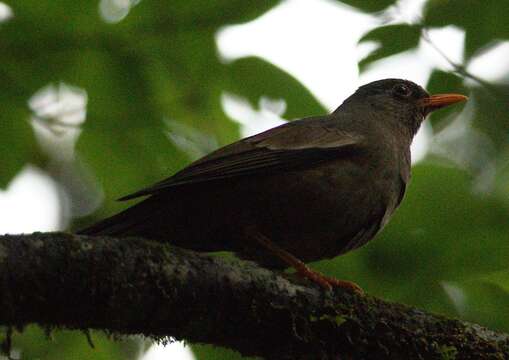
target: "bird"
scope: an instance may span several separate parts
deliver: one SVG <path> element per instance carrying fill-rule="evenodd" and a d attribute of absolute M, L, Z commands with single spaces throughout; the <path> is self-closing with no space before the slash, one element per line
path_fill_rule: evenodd
<path fill-rule="evenodd" d="M 223 147 L 196 161 L 166 179 L 119 199 L 123 201 L 142 197 L 142 201 L 77 233 L 85 235 L 137 236 L 201 252 L 230 251 L 240 258 L 253 261 L 268 269 L 281 270 L 291 267 L 301 276 L 327 289 L 338 287 L 359 293 L 363 290 L 355 283 L 330 277 L 311 269 L 306 263 L 336 257 L 365 245 L 386 225 L 403 199 L 411 174 L 411 160 L 410 145 L 422 122 L 431 111 L 466 100 L 466 96 L 454 93 L 430 95 L 420 86 L 408 80 L 390 78 L 372 82 L 360 87 L 330 114 L 291 121 Z"/>

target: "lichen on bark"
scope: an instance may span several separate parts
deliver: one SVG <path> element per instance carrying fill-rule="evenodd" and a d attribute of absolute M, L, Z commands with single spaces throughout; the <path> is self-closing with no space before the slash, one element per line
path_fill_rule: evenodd
<path fill-rule="evenodd" d="M 404 305 L 391 303 L 369 296 L 361 296 L 340 291 L 327 292 L 311 284 L 259 267 L 253 263 L 213 257 L 137 238 L 88 237 L 62 233 L 36 233 L 28 235 L 0 236 L 0 325 L 19 327 L 34 323 L 46 327 L 63 327 L 73 329 L 101 329 L 114 334 L 141 334 L 156 339 L 184 339 L 189 342 L 209 343 L 234 349 L 243 354 L 259 356 L 269 359 L 333 359 L 342 358 L 369 359 L 503 359 L 509 357 L 509 336 L 472 324 L 435 315 Z"/>

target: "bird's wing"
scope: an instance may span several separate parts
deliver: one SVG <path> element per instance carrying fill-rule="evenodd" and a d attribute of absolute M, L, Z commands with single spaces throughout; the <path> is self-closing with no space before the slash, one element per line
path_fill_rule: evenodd
<path fill-rule="evenodd" d="M 336 156 L 347 147 L 350 147 L 361 142 L 362 136 L 319 123 L 319 118 L 314 118 L 288 123 L 253 136 L 224 147 L 193 163 L 171 177 L 118 200 L 126 200 L 155 193 L 168 188 L 180 185 L 203 182 L 240 176 L 256 173 L 264 173 L 294 168 L 311 164 Z"/>

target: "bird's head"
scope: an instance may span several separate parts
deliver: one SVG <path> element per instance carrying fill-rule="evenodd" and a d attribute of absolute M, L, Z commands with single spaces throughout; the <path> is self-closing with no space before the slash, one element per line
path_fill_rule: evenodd
<path fill-rule="evenodd" d="M 420 86 L 408 80 L 396 79 L 385 79 L 366 84 L 362 86 L 351 96 L 343 103 L 346 105 L 361 108 L 367 110 L 376 117 L 383 119 L 383 121 L 396 121 L 398 125 L 402 123 L 410 129 L 413 136 L 416 133 L 422 122 L 429 113 L 433 111 L 458 102 L 467 100 L 467 96 L 456 94 L 444 94 L 430 95 Z"/>

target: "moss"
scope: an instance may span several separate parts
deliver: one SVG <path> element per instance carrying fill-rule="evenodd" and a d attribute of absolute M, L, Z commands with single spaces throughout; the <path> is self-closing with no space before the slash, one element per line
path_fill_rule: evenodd
<path fill-rule="evenodd" d="M 439 350 L 441 357 L 442 360 L 452 360 L 456 359 L 458 352 L 457 348 L 454 346 L 450 346 L 444 345 L 440 347 Z"/>
<path fill-rule="evenodd" d="M 273 359 L 290 358 L 337 358 L 337 353 L 346 358 L 369 358 L 371 353 L 382 359 L 411 359 L 416 358 L 459 359 L 506 358 L 509 341 L 507 335 L 491 331 L 479 326 L 448 319 L 402 305 L 387 303 L 367 295 L 362 296 L 338 290 L 327 292 L 255 266 L 248 262 L 234 263 L 180 249 L 134 238 L 127 239 L 71 237 L 63 234 L 48 234 L 35 239 L 31 236 L 4 237 L 0 245 L 0 256 L 10 261 L 4 265 L 19 271 L 9 272 L 9 282 L 5 282 L 1 301 L 4 323 L 20 326 L 28 322 L 38 322 L 52 329 L 55 325 L 81 329 L 89 327 L 105 329 L 110 334 L 144 333 L 151 338 L 162 340 L 171 334 L 176 339 L 212 343 L 237 349 L 246 355 L 260 354 Z M 264 339 L 261 343 L 250 339 Z"/>
<path fill-rule="evenodd" d="M 318 316 L 310 315 L 309 319 L 311 323 L 312 322 L 322 321 L 326 321 L 334 323 L 338 327 L 348 320 L 346 317 L 339 315 L 333 315 L 323 314 L 325 315 Z"/>

